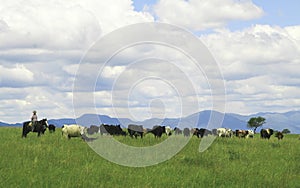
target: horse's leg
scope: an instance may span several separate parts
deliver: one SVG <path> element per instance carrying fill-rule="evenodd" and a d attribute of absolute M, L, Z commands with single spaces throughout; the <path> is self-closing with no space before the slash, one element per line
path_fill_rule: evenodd
<path fill-rule="evenodd" d="M 41 130 L 39 126 L 34 127 L 36 128 L 37 136 L 39 137 L 41 134 Z"/>
<path fill-rule="evenodd" d="M 23 137 L 25 137 L 26 138 L 28 133 L 31 131 L 27 128 L 29 127 L 23 127 L 22 136 Z"/>
<path fill-rule="evenodd" d="M 22 138 L 26 137 L 24 129 L 24 128 L 23 126 L 22 134 Z"/>
<path fill-rule="evenodd" d="M 38 135 L 36 136 L 40 137 L 41 133 L 41 130 L 36 131 L 38 132 Z"/>

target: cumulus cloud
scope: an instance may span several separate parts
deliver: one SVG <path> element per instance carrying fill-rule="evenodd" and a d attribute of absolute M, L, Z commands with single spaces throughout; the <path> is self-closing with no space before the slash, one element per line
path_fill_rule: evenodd
<path fill-rule="evenodd" d="M 219 30 L 217 33 L 203 36 L 200 37 L 207 45 L 219 63 L 226 82 L 227 98 L 228 109 L 233 112 L 250 113 L 261 111 L 284 111 L 288 109 L 300 109 L 298 103 L 292 103 L 286 101 L 297 101 L 299 90 L 299 74 L 296 73 L 300 66 L 300 50 L 299 46 L 300 42 L 299 37 L 300 30 L 298 26 L 288 27 L 284 27 L 265 25 L 255 25 L 240 31 Z"/>
<path fill-rule="evenodd" d="M 63 117 L 70 115 L 69 111 L 72 109 L 72 94 L 73 82 L 77 72 L 78 64 L 82 56 L 85 52 L 99 37 L 120 27 L 130 24 L 148 21 L 154 21 L 153 16 L 146 12 L 139 12 L 135 11 L 131 0 L 116 0 L 110 1 L 86 0 L 65 1 L 57 0 L 41 2 L 37 0 L 2 0 L 0 7 L 0 57 L 1 61 L 0 72 L 0 89 L 6 93 L 5 97 L 2 97 L 0 102 L 3 109 L 15 107 L 9 115 L 1 117 L 1 121 L 6 120 L 10 123 L 12 119 L 7 119 L 16 111 L 22 111 L 31 112 L 33 108 L 38 107 L 42 108 L 46 112 Z M 47 104 L 53 104 L 52 110 L 48 110 Z M 44 102 L 44 107 L 38 106 Z M 15 91 L 19 88 L 21 92 Z M 10 93 L 20 93 L 12 95 Z M 15 118 L 22 119 L 21 116 Z"/>
<path fill-rule="evenodd" d="M 95 40 L 99 38 L 102 33 L 106 33 L 125 25 L 141 22 L 154 20 L 149 13 L 134 11 L 130 0 L 116 0 L 107 2 L 103 1 L 91 0 L 83 1 L 79 0 L 71 1 L 62 1 L 58 0 L 41 2 L 36 0 L 31 0 L 24 2 L 20 0 L 12 1 L 1 1 L 0 14 L 0 48 L 32 48 L 69 49 L 84 49 L 90 46 Z"/>
<path fill-rule="evenodd" d="M 31 84 L 34 80 L 34 76 L 32 72 L 23 65 L 21 64 L 17 64 L 13 67 L 5 67 L 1 65 L 0 66 L 0 83 L 1 87 L 18 87 L 27 86 Z"/>
<path fill-rule="evenodd" d="M 197 31 L 207 29 L 222 27 L 230 21 L 237 20 L 248 20 L 258 18 L 263 15 L 263 10 L 259 7 L 252 3 L 252 1 L 222 0 L 224 1 L 214 0 L 207 1 L 199 0 L 160 0 L 153 8 L 158 20 L 163 22 L 175 24 L 184 27 Z"/>
<path fill-rule="evenodd" d="M 1 44 L 0 48 L 30 48 L 63 49 L 76 49 L 86 47 L 101 34 L 101 28 L 96 17 L 86 10 L 79 6 L 50 1 L 42 3 L 33 0 L 33 1 L 20 2 L 16 1 L 10 1 L 6 2 L 2 5 L 1 14 L 2 19 L 7 23 L 9 29 L 1 33 L 0 38 Z"/>
<path fill-rule="evenodd" d="M 268 73 L 269 68 L 278 73 L 283 71 L 279 68 L 294 66 L 299 62 L 299 54 L 300 50 L 299 45 L 299 40 L 295 40 L 298 35 L 292 35 L 292 32 L 288 32 L 289 28 L 283 28 L 276 26 L 272 27 L 268 25 L 255 25 L 240 31 L 232 32 L 228 30 L 219 30 L 218 33 L 202 36 L 201 38 L 212 52 L 219 63 L 227 66 L 223 66 L 223 70 L 224 74 L 227 79 L 233 79 L 234 75 L 239 80 L 239 75 L 247 77 Z M 267 68 L 266 70 L 262 68 Z"/>
<path fill-rule="evenodd" d="M 21 89 L 17 88 L 9 88 L 1 87 L 0 91 L 5 96 L 1 95 L 0 102 L 0 111 L 5 113 L 1 116 L 0 121 L 11 122 L 19 122 L 26 121 L 30 120 L 32 110 L 37 110 L 39 119 L 43 118 L 47 118 L 51 119 L 56 118 L 60 118 L 73 117 L 74 113 L 72 109 L 72 92 L 58 92 L 54 90 L 49 87 L 42 87 L 35 86 L 31 87 L 25 87 Z"/>

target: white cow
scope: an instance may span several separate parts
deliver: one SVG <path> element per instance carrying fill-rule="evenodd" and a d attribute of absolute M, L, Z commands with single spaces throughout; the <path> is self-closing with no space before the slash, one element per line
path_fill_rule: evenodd
<path fill-rule="evenodd" d="M 254 136 L 254 131 L 252 130 L 248 130 L 248 135 L 247 133 L 246 138 L 253 138 Z"/>
<path fill-rule="evenodd" d="M 166 135 L 170 136 L 172 133 L 172 128 L 169 126 L 165 126 L 165 129 Z"/>
<path fill-rule="evenodd" d="M 234 132 L 230 129 L 224 128 L 218 128 L 217 131 L 217 135 L 220 137 L 232 137 L 233 133 Z"/>
<path fill-rule="evenodd" d="M 70 139 L 72 137 L 81 137 L 84 133 L 84 129 L 86 128 L 80 125 L 74 124 L 68 125 L 64 124 L 62 128 L 62 135 L 63 135 L 68 138 Z"/>

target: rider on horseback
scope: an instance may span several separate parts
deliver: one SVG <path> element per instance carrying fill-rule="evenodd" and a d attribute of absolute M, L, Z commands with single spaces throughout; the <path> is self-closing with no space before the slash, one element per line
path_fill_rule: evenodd
<path fill-rule="evenodd" d="M 37 113 L 34 109 L 33 114 L 31 118 L 31 122 L 32 130 L 33 131 L 37 121 L 38 121 L 38 118 L 36 113 Z"/>

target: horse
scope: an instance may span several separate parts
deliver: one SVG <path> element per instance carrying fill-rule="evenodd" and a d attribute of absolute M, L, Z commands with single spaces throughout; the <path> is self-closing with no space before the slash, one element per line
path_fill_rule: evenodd
<path fill-rule="evenodd" d="M 22 137 L 25 137 L 26 138 L 28 133 L 31 132 L 35 132 L 39 133 L 37 134 L 38 138 L 41 134 L 42 133 L 43 135 L 46 130 L 48 126 L 48 124 L 47 119 L 43 119 L 41 120 L 36 122 L 32 130 L 32 126 L 28 125 L 32 122 L 28 121 L 23 123 L 23 126 Z"/>

